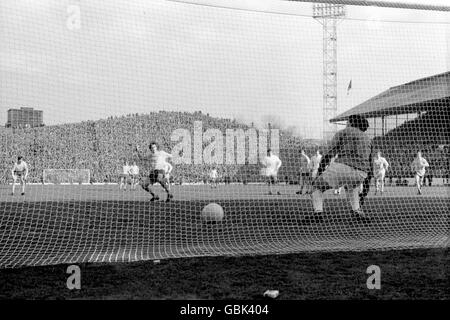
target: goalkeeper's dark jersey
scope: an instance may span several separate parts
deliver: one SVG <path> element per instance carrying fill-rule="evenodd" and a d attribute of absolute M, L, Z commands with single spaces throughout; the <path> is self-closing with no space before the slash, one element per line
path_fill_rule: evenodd
<path fill-rule="evenodd" d="M 336 133 L 330 145 L 329 153 L 336 154 L 338 155 L 336 162 L 344 164 L 365 172 L 369 172 L 371 169 L 371 163 L 372 145 L 371 140 L 367 135 L 367 134 L 355 127 L 348 127 Z"/>

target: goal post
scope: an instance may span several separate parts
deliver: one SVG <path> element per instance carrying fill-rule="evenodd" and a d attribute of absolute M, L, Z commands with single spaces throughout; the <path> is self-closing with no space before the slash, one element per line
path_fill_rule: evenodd
<path fill-rule="evenodd" d="M 90 184 L 90 169 L 43 169 L 43 183 L 46 184 Z"/>

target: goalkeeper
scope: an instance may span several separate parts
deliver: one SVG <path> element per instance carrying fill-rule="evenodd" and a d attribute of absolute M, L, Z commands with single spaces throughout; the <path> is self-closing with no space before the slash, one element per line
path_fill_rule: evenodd
<path fill-rule="evenodd" d="M 17 161 L 14 165 L 11 171 L 13 179 L 12 194 L 14 196 L 17 180 L 19 180 L 21 185 L 22 185 L 22 191 L 21 196 L 25 195 L 25 188 L 28 177 L 29 170 L 28 165 L 25 161 L 24 161 L 22 156 L 19 156 Z"/>
<path fill-rule="evenodd" d="M 346 190 L 346 195 L 352 207 L 352 215 L 361 218 L 366 218 L 366 216 L 360 207 L 360 199 L 364 200 L 368 192 L 368 188 L 371 176 L 371 168 L 372 150 L 371 141 L 366 132 L 369 126 L 368 121 L 363 117 L 359 115 L 354 115 L 349 117 L 346 128 L 336 133 L 330 144 L 328 151 L 321 160 L 318 172 L 318 176 L 313 182 L 312 200 L 316 218 L 321 218 L 323 211 L 323 193 L 329 189 L 336 189 L 342 187 Z M 360 184 L 364 186 L 362 195 L 360 195 Z M 338 155 L 334 162 L 330 161 Z"/>

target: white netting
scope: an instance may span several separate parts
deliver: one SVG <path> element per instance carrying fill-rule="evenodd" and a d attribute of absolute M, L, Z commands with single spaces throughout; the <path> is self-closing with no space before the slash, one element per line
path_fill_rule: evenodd
<path fill-rule="evenodd" d="M 450 30 L 449 13 L 441 7 L 428 8 L 442 11 L 346 6 L 346 16 L 336 21 L 313 19 L 312 3 L 273 1 L 239 7 L 232 1 L 202 1 L 195 4 L 175 1 L 25 1 L 0 1 L 0 88 L 1 122 L 18 125 L 0 129 L 0 268 L 65 263 L 131 261 L 200 256 L 278 254 L 305 251 L 352 251 L 441 247 L 449 247 L 450 111 Z M 325 155 L 330 145 L 322 141 L 323 115 L 342 125 L 353 114 L 365 115 L 370 125 L 366 133 L 372 140 L 373 152 L 380 151 L 388 163 L 383 193 L 376 191 L 374 178 L 362 208 L 371 220 L 354 219 L 345 191 L 326 191 L 322 220 L 307 219 L 314 211 L 310 191 L 311 169 L 301 151 L 311 160 L 318 149 Z M 149 142 L 156 141 L 162 149 L 173 154 L 171 181 L 172 202 L 168 202 L 161 186 L 153 186 L 162 201 L 150 202 L 150 195 L 139 186 L 132 189 L 129 183 L 150 176 L 150 162 L 139 158 L 136 145 L 146 154 Z M 23 156 L 30 169 L 25 194 L 11 195 L 12 167 L 18 156 Z M 282 161 L 277 184 L 269 191 L 261 164 L 269 147 Z M 25 107 L 43 110 L 45 127 L 29 127 L 30 119 L 6 119 L 6 109 Z M 202 208 L 213 201 L 223 206 L 225 216 L 222 222 L 206 224 L 201 215 Z M 427 161 L 421 196 L 415 183 L 417 168 L 412 164 L 419 150 Z M 140 167 L 136 177 L 122 167 L 127 163 Z M 120 180 L 128 185 L 127 191 L 118 188 Z M 338 105 L 333 114 L 333 98 Z M 337 31 L 337 38 L 327 33 Z"/>

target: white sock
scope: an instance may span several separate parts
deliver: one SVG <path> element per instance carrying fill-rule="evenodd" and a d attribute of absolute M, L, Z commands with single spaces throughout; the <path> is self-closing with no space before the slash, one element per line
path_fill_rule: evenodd
<path fill-rule="evenodd" d="M 319 190 L 315 190 L 312 194 L 312 200 L 315 213 L 316 212 L 323 212 L 323 193 Z"/>
<path fill-rule="evenodd" d="M 356 187 L 356 188 L 348 190 L 346 189 L 347 193 L 346 191 L 347 198 L 349 201 L 351 205 L 353 211 L 359 211 L 360 209 L 359 196 L 360 190 L 360 186 Z"/>

